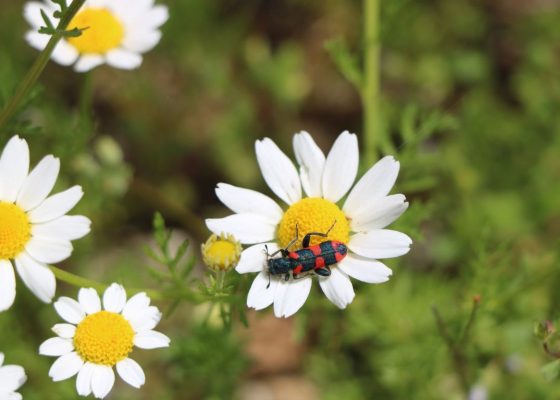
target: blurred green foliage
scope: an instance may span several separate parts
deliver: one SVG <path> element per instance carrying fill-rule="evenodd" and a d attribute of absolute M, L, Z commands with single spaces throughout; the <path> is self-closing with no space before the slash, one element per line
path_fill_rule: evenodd
<path fill-rule="evenodd" d="M 554 399 L 560 389 L 558 380 L 547 381 L 540 368 L 552 361 L 533 334 L 533 323 L 560 315 L 560 274 L 558 268 L 560 225 L 560 5 L 553 1 L 396 0 L 382 4 L 382 67 L 384 127 L 390 135 L 380 148 L 402 162 L 396 190 L 406 194 L 412 206 L 393 227 L 415 239 L 410 255 L 386 262 L 395 272 L 386 285 L 356 285 L 357 297 L 347 310 L 339 311 L 316 290 L 298 315 L 297 342 L 306 349 L 300 366 L 290 372 L 310 378 L 323 399 L 462 399 L 465 395 L 460 374 L 431 311 L 436 306 L 452 338 L 459 338 L 470 315 L 474 295 L 481 298 L 475 321 L 460 349 L 468 388 L 483 387 L 492 399 Z M 216 183 L 222 181 L 267 192 L 253 156 L 254 139 L 269 135 L 290 155 L 291 134 L 306 128 L 326 151 L 342 129 L 361 133 L 362 115 L 358 93 L 345 76 L 359 83 L 361 12 L 360 2 L 306 1 L 167 0 L 171 17 L 163 29 L 162 43 L 146 56 L 142 68 L 130 72 L 101 67 L 88 77 L 51 63 L 9 128 L 29 140 L 34 163 L 47 152 L 62 158 L 62 175 L 57 187 L 82 184 L 86 195 L 74 212 L 90 216 L 94 223 L 92 234 L 75 244 L 75 253 L 62 267 L 96 280 L 122 282 L 128 287 L 158 287 L 146 267 L 150 262 L 141 250 L 149 239 L 154 208 L 195 243 L 205 240 L 202 219 L 227 213 L 212 194 Z M 241 337 L 202 317 L 203 308 L 182 303 L 160 329 L 173 338 L 170 350 L 138 355 L 147 372 L 147 386 L 138 392 L 117 382 L 112 399 L 226 399 L 234 397 L 243 380 L 258 379 Z M 27 400 L 75 399 L 74 381 L 52 384 L 47 375 L 51 361 L 35 352 L 57 320 L 53 308 L 41 305 L 20 283 L 15 307 L 0 315 L 0 347 L 9 362 L 24 365 L 30 378 L 21 391 Z M 0 4 L 0 106 L 5 103 L 37 54 L 25 44 L 21 2 L 9 0 Z M 92 114 L 81 112 L 89 83 L 93 92 Z M 74 296 L 77 290 L 61 284 L 58 293 Z M 247 288 L 250 277 L 231 277 Z"/>

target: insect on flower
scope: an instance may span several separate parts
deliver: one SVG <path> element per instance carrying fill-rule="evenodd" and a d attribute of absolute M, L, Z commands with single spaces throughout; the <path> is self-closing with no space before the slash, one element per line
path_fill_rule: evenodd
<path fill-rule="evenodd" d="M 296 223 L 296 237 L 290 242 L 286 248 L 280 249 L 270 255 L 266 247 L 267 255 L 267 263 L 269 275 L 284 275 L 285 282 L 289 280 L 290 276 L 295 280 L 308 275 L 306 272 L 312 272 L 320 276 L 326 277 L 331 275 L 331 271 L 330 266 L 339 262 L 347 255 L 347 248 L 345 244 L 339 241 L 331 240 L 324 241 L 316 245 L 310 246 L 311 236 L 329 237 L 328 235 L 336 223 L 336 220 L 326 233 L 314 232 L 310 232 L 305 235 L 302 241 L 302 248 L 294 251 L 288 249 L 298 241 L 298 227 Z M 278 253 L 282 254 L 280 258 L 272 258 Z"/>

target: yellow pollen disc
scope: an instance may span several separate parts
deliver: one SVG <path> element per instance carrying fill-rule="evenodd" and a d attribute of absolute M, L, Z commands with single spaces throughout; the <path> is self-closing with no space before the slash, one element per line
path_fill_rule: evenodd
<path fill-rule="evenodd" d="M 12 203 L 0 202 L 0 260 L 13 259 L 24 249 L 31 236 L 31 225 L 27 215 L 20 207 Z"/>
<path fill-rule="evenodd" d="M 242 249 L 241 244 L 231 235 L 225 235 L 223 234 L 219 236 L 213 235 L 201 247 L 204 263 L 210 268 L 214 270 L 220 270 L 227 271 L 236 265 L 240 257 Z"/>
<path fill-rule="evenodd" d="M 101 311 L 90 315 L 83 319 L 77 327 L 73 341 L 75 349 L 83 360 L 102 365 L 113 366 L 127 357 L 132 350 L 133 344 L 134 332 L 129 322 L 120 314 L 107 311 Z"/>
<path fill-rule="evenodd" d="M 296 224 L 298 228 L 299 240 L 292 249 L 296 248 L 301 245 L 301 241 L 306 234 L 312 232 L 326 233 L 333 226 L 327 237 L 312 236 L 311 241 L 311 245 L 318 244 L 327 240 L 336 240 L 344 243 L 348 243 L 350 231 L 349 223 L 345 215 L 336 204 L 322 198 L 305 198 L 294 204 L 285 212 L 279 225 L 278 232 L 278 239 L 281 247 L 284 248 L 296 237 Z"/>
<path fill-rule="evenodd" d="M 121 22 L 115 16 L 112 12 L 104 8 L 87 8 L 75 15 L 69 25 L 69 29 L 79 28 L 84 29 L 79 37 L 71 37 L 66 40 L 77 49 L 79 53 L 86 54 L 90 53 L 97 54 L 104 54 L 111 50 L 120 46 L 124 37 L 124 28 Z"/>

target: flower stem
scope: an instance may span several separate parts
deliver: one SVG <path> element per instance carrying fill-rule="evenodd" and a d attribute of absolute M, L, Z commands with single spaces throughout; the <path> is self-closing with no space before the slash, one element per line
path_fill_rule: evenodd
<path fill-rule="evenodd" d="M 195 304 L 199 304 L 210 301 L 217 302 L 227 301 L 227 295 L 213 296 L 215 297 L 208 296 L 185 289 L 179 289 L 165 290 L 161 291 L 157 290 L 140 288 L 127 288 L 130 293 L 145 292 L 152 300 L 184 300 Z M 79 288 L 85 287 L 88 288 L 90 287 L 95 289 L 99 292 L 103 291 L 110 285 L 92 280 L 66 271 L 54 266 L 49 265 L 49 267 L 58 280 Z M 224 282 L 223 277 L 221 282 Z"/>
<path fill-rule="evenodd" d="M 66 271 L 54 266 L 50 265 L 49 267 L 54 274 L 57 279 L 64 282 L 77 287 L 91 287 L 99 291 L 103 291 L 107 286 L 107 285 L 76 275 Z"/>
<path fill-rule="evenodd" d="M 380 86 L 380 55 L 379 24 L 380 0 L 364 0 L 364 18 L 363 22 L 364 26 L 364 62 L 363 87 L 361 92 L 364 118 L 364 133 L 365 155 L 366 165 L 372 165 L 376 158 L 377 154 L 376 148 L 378 143 L 382 141 L 381 137 L 382 133 L 381 114 L 379 98 Z"/>
<path fill-rule="evenodd" d="M 48 43 L 17 88 L 15 93 L 4 109 L 0 113 L 0 133 L 6 124 L 12 117 L 17 110 L 21 102 L 25 98 L 40 76 L 57 44 L 62 37 L 62 32 L 65 31 L 72 19 L 82 6 L 86 0 L 74 0 L 71 4 L 65 11 L 60 20 L 55 33 L 51 37 Z"/>
<path fill-rule="evenodd" d="M 435 319 L 439 334 L 445 342 L 450 353 L 454 369 L 458 379 L 465 394 L 469 392 L 470 385 L 469 382 L 469 372 L 467 368 L 467 361 L 462 349 L 456 342 L 450 334 L 447 328 L 447 326 L 440 313 L 437 307 L 432 305 L 432 311 Z M 476 310 L 472 316 L 476 315 Z M 474 307 L 478 307 L 477 303 Z"/>

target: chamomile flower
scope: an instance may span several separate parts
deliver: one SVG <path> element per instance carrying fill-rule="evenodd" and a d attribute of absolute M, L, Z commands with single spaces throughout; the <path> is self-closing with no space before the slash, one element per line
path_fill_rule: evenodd
<path fill-rule="evenodd" d="M 284 209 L 268 196 L 255 191 L 221 183 L 217 184 L 216 195 L 235 214 L 219 219 L 206 219 L 207 226 L 213 233 L 230 232 L 243 244 L 253 245 L 243 251 L 236 269 L 239 273 L 258 273 L 248 293 L 247 306 L 260 310 L 273 304 L 276 317 L 288 317 L 298 311 L 306 301 L 312 285 L 312 276 L 308 275 L 296 280 L 268 274 L 266 247 L 270 253 L 286 247 L 296 236 L 296 226 L 300 236 L 294 247 L 301 246 L 302 236 L 310 232 L 329 232 L 327 237 L 312 236 L 311 246 L 330 239 L 344 243 L 349 250 L 347 256 L 332 267 L 330 276 L 317 276 L 321 289 L 330 301 L 343 310 L 352 301 L 355 295 L 349 276 L 367 283 L 386 283 L 393 271 L 378 260 L 402 255 L 408 252 L 412 241 L 406 234 L 384 228 L 397 219 L 409 206 L 402 194 L 389 195 L 398 175 L 399 163 L 389 156 L 380 160 L 353 186 L 358 171 L 359 153 L 356 135 L 344 132 L 337 138 L 327 158 L 306 131 L 295 135 L 293 141 L 294 150 L 299 166 L 299 172 L 287 156 L 268 138 L 256 142 L 256 156 L 263 176 L 270 189 L 288 206 Z"/>
<path fill-rule="evenodd" d="M 113 67 L 123 69 L 133 69 L 139 67 L 142 61 L 142 54 L 150 50 L 157 45 L 161 37 L 160 27 L 168 20 L 168 8 L 162 5 L 154 5 L 154 0 L 87 0 L 69 24 L 68 29 L 79 28 L 85 28 L 80 36 L 61 39 L 50 57 L 56 62 L 62 65 L 74 65 L 74 69 L 78 72 L 85 72 L 105 63 Z M 31 46 L 39 50 L 43 50 L 50 38 L 48 35 L 37 32 L 44 23 L 40 13 L 42 8 L 50 17 L 57 9 L 55 4 L 49 0 L 42 1 L 29 1 L 24 8 L 24 15 L 32 29 L 26 33 L 26 39 Z"/>
<path fill-rule="evenodd" d="M 81 187 L 76 186 L 48 197 L 55 184 L 59 172 L 60 164 L 59 160 L 51 155 L 45 156 L 30 173 L 29 170 L 29 149 L 26 141 L 15 136 L 9 140 L 2 153 L 0 160 L 0 312 L 10 308 L 15 299 L 16 289 L 14 266 L 26 286 L 42 301 L 50 303 L 56 292 L 56 278 L 47 265 L 60 262 L 69 257 L 73 250 L 71 242 L 86 235 L 90 229 L 90 220 L 82 216 L 69 216 L 65 215 L 77 204 L 83 194 Z"/>
<path fill-rule="evenodd" d="M 139 293 L 127 300 L 125 289 L 121 285 L 114 283 L 105 290 L 102 301 L 94 288 L 80 288 L 77 301 L 68 297 L 61 297 L 54 304 L 56 311 L 67 322 L 55 325 L 52 329 L 58 336 L 47 340 L 40 345 L 39 354 L 57 357 L 49 372 L 49 376 L 55 381 L 62 381 L 77 375 L 76 385 L 77 393 L 83 397 L 92 394 L 97 398 L 103 398 L 111 391 L 115 380 L 114 367 L 121 378 L 131 386 L 139 389 L 145 382 L 145 374 L 140 365 L 129 356 L 134 346 L 144 349 L 155 349 L 169 346 L 170 339 L 162 333 L 153 330 L 161 318 L 161 313 L 156 306 L 150 306 L 150 298 L 144 293 Z"/>
<path fill-rule="evenodd" d="M 22 395 L 16 392 L 25 382 L 27 378 L 24 370 L 21 366 L 15 365 L 3 365 L 4 359 L 4 354 L 0 352 L 0 400 L 22 400 Z"/>

